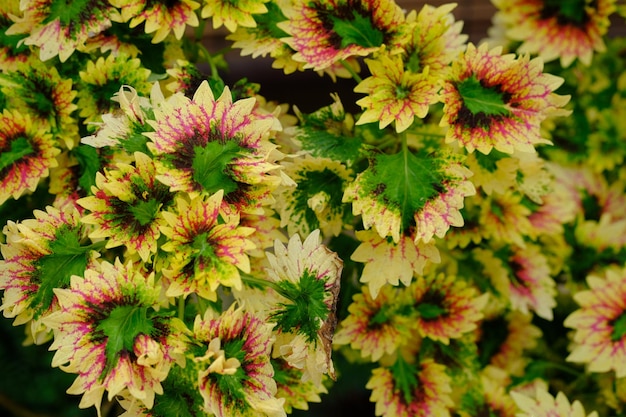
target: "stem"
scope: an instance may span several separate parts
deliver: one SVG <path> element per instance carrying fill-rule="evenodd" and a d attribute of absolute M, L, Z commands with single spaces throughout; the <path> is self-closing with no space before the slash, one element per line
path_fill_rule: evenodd
<path fill-rule="evenodd" d="M 348 63 L 343 60 L 338 61 L 340 62 L 345 69 L 349 72 L 352 77 L 357 83 L 361 83 L 362 81 L 362 79 L 354 70 Z"/>
<path fill-rule="evenodd" d="M 398 142 L 396 137 L 387 137 L 389 138 L 385 139 L 374 145 L 374 148 L 381 151 L 384 151 L 392 146 L 397 146 Z"/>
<path fill-rule="evenodd" d="M 197 42 L 201 42 L 203 37 L 206 24 L 207 20 L 205 19 L 199 19 L 200 23 L 199 24 L 195 29 L 194 33 L 195 39 Z"/>
<path fill-rule="evenodd" d="M 185 300 L 184 297 L 181 296 L 178 300 L 178 318 L 182 321 L 184 321 L 185 304 Z"/>
<path fill-rule="evenodd" d="M 407 136 L 406 131 L 403 131 L 400 135 L 401 142 L 402 146 L 402 151 L 404 156 L 405 166 L 406 167 L 408 163 L 408 152 L 409 152 Z"/>
<path fill-rule="evenodd" d="M 283 290 L 274 282 L 262 279 L 256 278 L 252 276 L 241 274 L 241 278 L 244 284 L 255 286 L 260 286 L 266 288 L 270 288 L 282 295 L 285 295 Z"/>
<path fill-rule="evenodd" d="M 221 78 L 219 75 L 218 71 L 212 56 L 210 52 L 202 45 L 198 45 L 198 46 L 200 54 L 206 61 L 209 64 L 211 72 L 211 78 L 216 80 L 220 80 Z"/>
<path fill-rule="evenodd" d="M 548 361 L 544 361 L 538 360 L 534 362 L 541 364 L 541 365 L 548 369 L 552 368 L 553 369 L 562 371 L 573 376 L 577 376 L 577 377 L 581 375 L 581 372 L 571 367 L 559 363 Z"/>
<path fill-rule="evenodd" d="M 206 312 L 209 307 L 209 305 L 207 301 L 203 298 L 201 296 L 197 296 L 196 298 L 198 309 L 199 307 L 199 312 L 202 316 Z"/>

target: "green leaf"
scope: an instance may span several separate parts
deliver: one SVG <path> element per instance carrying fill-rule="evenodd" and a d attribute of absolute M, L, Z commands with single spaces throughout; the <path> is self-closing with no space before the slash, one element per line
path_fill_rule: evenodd
<path fill-rule="evenodd" d="M 546 0 L 543 7 L 542 14 L 546 16 L 558 16 L 559 20 L 569 22 L 578 25 L 582 25 L 587 17 L 586 6 L 588 2 L 585 0 Z"/>
<path fill-rule="evenodd" d="M 237 359 L 242 365 L 246 356 L 246 352 L 244 348 L 245 339 L 233 339 L 224 343 L 223 348 L 226 359 L 233 358 Z"/>
<path fill-rule="evenodd" d="M 479 353 L 479 361 L 482 367 L 487 366 L 490 362 L 493 356 L 499 351 L 509 335 L 508 322 L 503 316 L 496 316 L 495 318 L 483 321 L 481 325 L 482 336 L 477 344 L 477 348 Z"/>
<path fill-rule="evenodd" d="M 138 128 L 126 137 L 121 139 L 121 143 L 124 149 L 127 153 L 131 155 L 135 152 L 139 152 L 143 153 L 147 155 L 151 155 L 151 153 L 146 145 L 148 141 L 148 137 L 143 134 L 143 131 Z M 147 124 L 142 127 L 149 127 L 149 125 Z"/>
<path fill-rule="evenodd" d="M 352 18 L 348 18 L 331 15 L 330 19 L 333 25 L 333 30 L 341 39 L 341 47 L 344 48 L 351 45 L 356 45 L 364 47 L 377 47 L 382 45 L 384 38 L 383 34 L 379 29 L 375 28 L 370 17 L 362 15 L 352 9 Z"/>
<path fill-rule="evenodd" d="M 134 218 L 141 226 L 145 226 L 153 222 L 160 209 L 162 205 L 160 201 L 154 198 L 144 201 L 139 199 L 134 205 L 129 207 L 129 210 L 132 214 Z"/>
<path fill-rule="evenodd" d="M 341 218 L 348 222 L 351 216 L 351 212 L 348 205 L 342 202 L 342 198 L 344 190 L 345 180 L 327 167 L 320 171 L 306 171 L 302 177 L 298 179 L 298 185 L 291 193 L 291 198 L 287 204 L 294 209 L 296 216 L 292 216 L 292 221 L 298 223 L 305 222 L 309 230 L 313 230 L 320 227 L 318 215 L 308 204 L 309 199 L 319 194 L 328 196 L 327 205 L 329 212 L 326 219 Z"/>
<path fill-rule="evenodd" d="M 29 36 L 24 34 L 12 35 L 6 35 L 5 30 L 0 30 L 0 46 L 4 46 L 10 49 L 12 53 L 17 54 L 26 52 L 29 48 L 29 46 L 19 42 Z M 0 22 L 4 28 L 8 27 L 10 21 L 8 22 Z"/>
<path fill-rule="evenodd" d="M 290 281 L 281 281 L 277 284 L 280 293 L 291 302 L 280 304 L 280 309 L 276 312 L 272 314 L 272 319 L 276 321 L 278 328 L 285 332 L 304 334 L 309 342 L 313 342 L 317 340 L 317 334 L 320 329 L 320 323 L 327 319 L 330 310 L 324 301 L 325 294 L 324 281 L 316 278 L 315 274 L 307 270 L 303 274 L 299 282 L 295 283 Z"/>
<path fill-rule="evenodd" d="M 246 390 L 244 389 L 243 382 L 245 381 L 246 377 L 245 371 L 240 367 L 238 367 L 233 375 L 213 373 L 208 376 L 217 381 L 218 389 L 224 402 L 224 408 L 233 409 L 233 415 L 246 415 L 246 411 L 250 412 L 250 406 L 246 397 Z M 239 413 L 235 412 L 237 409 Z"/>
<path fill-rule="evenodd" d="M 586 190 L 583 190 L 582 203 L 584 218 L 587 220 L 599 221 L 603 211 L 603 207 L 600 202 L 598 197 L 590 193 Z"/>
<path fill-rule="evenodd" d="M 626 314 L 622 313 L 620 316 L 611 323 L 613 327 L 613 331 L 611 335 L 611 339 L 614 343 L 620 340 L 626 335 Z"/>
<path fill-rule="evenodd" d="M 92 188 L 95 184 L 95 179 L 96 173 L 101 169 L 101 163 L 97 149 L 87 145 L 80 145 L 72 150 L 72 153 L 76 158 L 79 164 L 80 169 L 78 182 L 80 187 L 90 194 Z"/>
<path fill-rule="evenodd" d="M 479 80 L 474 75 L 460 82 L 457 88 L 463 100 L 464 106 L 474 115 L 481 113 L 487 116 L 502 115 L 508 115 L 509 111 L 505 104 L 504 94 L 495 87 L 486 87 L 482 86 Z"/>
<path fill-rule="evenodd" d="M 370 162 L 370 166 L 362 175 L 363 184 L 362 194 L 369 197 L 373 196 L 381 201 L 392 210 L 400 213 L 402 217 L 402 226 L 404 230 L 414 223 L 414 214 L 422 209 L 426 202 L 442 192 L 441 185 L 444 176 L 439 172 L 440 159 L 427 155 L 416 155 L 407 150 L 393 155 L 376 155 Z"/>
<path fill-rule="evenodd" d="M 440 316 L 445 313 L 446 313 L 446 309 L 443 308 L 438 305 L 429 303 L 421 303 L 416 306 L 416 308 L 422 318 L 427 320 L 436 318 Z"/>
<path fill-rule="evenodd" d="M 313 156 L 322 157 L 344 162 L 349 166 L 359 157 L 362 144 L 361 138 L 333 134 L 325 130 L 317 129 L 310 126 L 303 126 L 296 140 L 300 141 L 302 150 L 309 151 Z"/>
<path fill-rule="evenodd" d="M 257 24 L 257 30 L 261 30 L 261 33 L 269 35 L 271 38 L 278 39 L 284 38 L 290 36 L 286 32 L 279 28 L 277 24 L 284 21 L 288 20 L 283 13 L 281 8 L 274 2 L 266 2 L 265 5 L 268 10 L 266 13 L 260 13 L 252 15 Z"/>
<path fill-rule="evenodd" d="M 163 392 L 155 402 L 153 407 L 149 413 L 155 417 L 167 417 L 171 416 L 184 417 L 197 417 L 205 414 L 203 407 L 204 401 L 197 387 L 197 375 L 199 371 L 196 364 L 188 362 L 184 369 L 175 363 L 170 370 L 166 379 L 162 382 Z"/>
<path fill-rule="evenodd" d="M 107 317 L 102 320 L 98 323 L 97 330 L 102 332 L 107 338 L 105 349 L 106 361 L 106 365 L 101 376 L 103 378 L 117 363 L 120 353 L 124 351 L 132 352 L 135 339 L 140 334 L 150 335 L 154 329 L 153 321 L 148 317 L 148 307 L 144 306 L 126 305 L 120 305 L 113 308 Z"/>
<path fill-rule="evenodd" d="M 421 72 L 421 62 L 420 55 L 418 50 L 414 50 L 408 54 L 408 59 L 407 59 L 405 64 L 407 69 L 411 72 L 416 73 Z"/>
<path fill-rule="evenodd" d="M 193 179 L 211 194 L 223 189 L 225 195 L 237 189 L 237 183 L 230 177 L 229 165 L 233 160 L 241 155 L 243 149 L 234 141 L 230 140 L 223 143 L 219 141 L 213 141 L 209 142 L 204 146 L 196 146 L 194 149 L 194 156 L 192 164 L 193 174 Z"/>
<path fill-rule="evenodd" d="M 49 9 L 50 7 L 49 15 L 44 19 L 44 23 L 48 23 L 52 22 L 58 18 L 63 26 L 68 26 L 70 23 L 85 20 L 81 15 L 87 14 L 89 16 L 89 8 L 91 1 L 89 0 L 53 0 L 50 4 Z"/>
<path fill-rule="evenodd" d="M 33 153 L 34 151 L 28 140 L 24 137 L 19 137 L 11 141 L 9 150 L 3 150 L 0 154 L 0 172 L 11 166 L 13 164 L 26 156 Z"/>
<path fill-rule="evenodd" d="M 334 103 L 323 107 L 311 113 L 299 115 L 301 123 L 296 139 L 303 150 L 309 151 L 313 156 L 324 157 L 343 162 L 350 166 L 359 158 L 363 141 L 362 136 L 354 133 L 353 123 L 349 121 L 341 103 L 336 96 Z"/>
<path fill-rule="evenodd" d="M 480 167 L 492 173 L 497 170 L 497 162 L 502 159 L 510 157 L 509 155 L 499 151 L 493 148 L 488 154 L 483 154 L 482 152 L 478 152 L 474 153 L 474 158 L 475 156 L 477 162 Z"/>
<path fill-rule="evenodd" d="M 416 364 L 410 364 L 403 359 L 401 355 L 399 355 L 396 361 L 390 369 L 392 373 L 395 384 L 395 388 L 401 392 L 404 398 L 405 404 L 411 404 L 415 392 L 419 384 L 418 378 L 417 377 L 418 373 Z"/>
<path fill-rule="evenodd" d="M 385 324 L 390 322 L 395 312 L 391 305 L 385 303 L 371 318 L 369 321 L 369 326 L 375 326 Z"/>
<path fill-rule="evenodd" d="M 54 298 L 54 288 L 65 288 L 69 287 L 71 275 L 83 276 L 89 260 L 89 253 L 94 247 L 90 245 L 81 245 L 82 228 L 63 225 L 57 231 L 55 237 L 49 244 L 50 254 L 41 257 L 36 263 L 36 279 L 39 283 L 39 287 L 36 293 L 31 296 L 30 307 L 35 310 L 35 317 L 48 309 Z"/>
<path fill-rule="evenodd" d="M 215 97 L 220 97 L 223 92 L 226 85 L 222 79 L 220 78 L 218 74 L 212 74 L 211 78 L 206 79 Z"/>
<path fill-rule="evenodd" d="M 193 241 L 191 246 L 196 252 L 196 257 L 205 260 L 203 261 L 209 260 L 215 258 L 215 251 L 213 246 L 209 240 L 207 231 L 196 236 Z"/>

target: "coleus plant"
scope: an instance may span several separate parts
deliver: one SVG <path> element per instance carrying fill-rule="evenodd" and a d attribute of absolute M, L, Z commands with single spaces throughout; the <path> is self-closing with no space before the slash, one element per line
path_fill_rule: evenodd
<path fill-rule="evenodd" d="M 453 3 L 405 11 L 394 0 L 251 0 L 247 1 L 9 0 L 0 5 L 0 214 L 3 224 L 0 267 L 1 312 L 26 331 L 26 343 L 48 346 L 54 353 L 51 364 L 76 377 L 66 392 L 80 396 L 80 408 L 94 407 L 98 415 L 149 416 L 282 416 L 321 401 L 358 366 L 366 367 L 370 377 L 357 383 L 369 391 L 376 416 L 587 416 L 625 413 L 626 172 L 622 166 L 626 152 L 624 39 L 607 37 L 611 16 L 623 20 L 624 7 L 615 1 L 492 1 L 497 9 L 490 38 L 476 45 L 464 34 Z M 271 58 L 278 77 L 311 70 L 323 77 L 352 79 L 358 112 L 346 112 L 341 95 L 329 90 L 329 104 L 309 113 L 259 95 L 259 86 L 244 79 L 226 86 L 224 52 L 209 53 L 199 40 L 209 25 L 227 30 L 226 39 L 245 56 Z"/>

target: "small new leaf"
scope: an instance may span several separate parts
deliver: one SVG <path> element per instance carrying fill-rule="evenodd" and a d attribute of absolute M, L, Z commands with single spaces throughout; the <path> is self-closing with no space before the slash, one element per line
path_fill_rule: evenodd
<path fill-rule="evenodd" d="M 626 314 L 622 314 L 612 323 L 613 327 L 613 330 L 611 334 L 611 340 L 614 342 L 620 341 L 626 334 Z"/>
<path fill-rule="evenodd" d="M 154 221 L 162 205 L 157 199 L 152 198 L 146 201 L 138 200 L 133 206 L 129 207 L 129 211 L 133 214 L 134 219 L 142 226 L 146 226 Z"/>
<path fill-rule="evenodd" d="M 316 278 L 316 275 L 306 270 L 298 283 L 294 283 L 290 281 L 282 281 L 278 283 L 279 292 L 290 302 L 280 304 L 280 309 L 271 316 L 275 320 L 279 329 L 284 332 L 303 334 L 309 342 L 316 342 L 322 322 L 329 316 L 329 309 L 324 301 L 325 293 L 325 281 Z"/>
<path fill-rule="evenodd" d="M 51 1 L 49 14 L 44 21 L 44 23 L 52 22 L 58 18 L 63 26 L 68 26 L 70 23 L 81 20 L 80 15 L 88 11 L 90 4 L 90 0 L 57 0 L 52 2 Z"/>
<path fill-rule="evenodd" d="M 384 38 L 383 33 L 374 26 L 370 17 L 361 15 L 361 14 L 352 10 L 353 18 L 349 19 L 333 16 L 330 17 L 333 24 L 333 30 L 341 39 L 341 47 L 344 48 L 351 45 L 357 45 L 363 47 L 377 47 L 382 45 Z"/>
<path fill-rule="evenodd" d="M 440 316 L 445 313 L 447 313 L 445 309 L 435 304 L 427 303 L 421 303 L 416 306 L 416 308 L 422 318 L 427 320 L 436 318 Z"/>
<path fill-rule="evenodd" d="M 225 195 L 237 189 L 237 183 L 233 180 L 229 174 L 229 164 L 241 154 L 241 149 L 237 143 L 233 141 L 229 141 L 222 143 L 216 141 L 209 142 L 204 146 L 199 146 L 194 149 L 194 158 L 192 163 L 193 173 L 193 179 L 211 194 L 223 189 Z"/>
<path fill-rule="evenodd" d="M 471 76 L 460 83 L 457 88 L 463 100 L 464 106 L 474 115 L 481 113 L 488 116 L 505 115 L 510 114 L 505 102 L 503 93 L 499 91 L 494 87 L 486 87 L 482 86 L 479 80 L 475 76 Z"/>
<path fill-rule="evenodd" d="M 45 312 L 50 306 L 54 297 L 54 288 L 67 288 L 73 275 L 83 276 L 89 260 L 89 254 L 93 246 L 81 246 L 80 235 L 80 228 L 72 228 L 68 226 L 62 226 L 57 230 L 56 239 L 49 243 L 50 253 L 40 258 L 36 264 L 36 276 L 39 282 L 39 287 L 36 293 L 31 297 L 30 306 L 35 312 L 35 317 Z"/>
<path fill-rule="evenodd" d="M 22 137 L 18 137 L 18 138 L 11 141 L 10 148 L 8 151 L 2 151 L 0 154 L 0 172 L 9 167 L 16 162 L 28 155 L 33 153 L 34 151 L 32 147 L 26 138 Z"/>
<path fill-rule="evenodd" d="M 97 330 L 102 332 L 107 338 L 105 349 L 106 360 L 106 364 L 101 377 L 104 378 L 117 363 L 120 353 L 124 351 L 132 352 L 136 336 L 141 334 L 150 335 L 154 328 L 152 320 L 149 318 L 147 313 L 148 307 L 129 305 L 122 305 L 114 308 L 97 326 Z"/>
<path fill-rule="evenodd" d="M 96 173 L 101 169 L 101 164 L 97 149 L 87 145 L 79 145 L 78 147 L 74 148 L 72 152 L 79 164 L 80 170 L 80 174 L 78 182 L 80 187 L 89 193 L 95 184 L 95 179 Z"/>
<path fill-rule="evenodd" d="M 392 373 L 395 384 L 395 388 L 399 390 L 403 396 L 405 403 L 410 405 L 412 402 L 413 396 L 419 384 L 418 377 L 417 379 L 418 372 L 415 364 L 410 364 L 403 359 L 401 355 L 399 355 L 396 361 L 390 369 Z"/>

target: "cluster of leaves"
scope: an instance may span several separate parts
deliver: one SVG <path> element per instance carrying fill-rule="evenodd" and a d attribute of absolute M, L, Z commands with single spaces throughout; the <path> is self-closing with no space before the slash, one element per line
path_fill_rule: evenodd
<path fill-rule="evenodd" d="M 390 417 L 412 415 L 533 415 L 523 394 L 536 400 L 547 417 L 553 405 L 544 395 L 560 393 L 606 415 L 626 413 L 625 375 L 626 307 L 603 295 L 612 287 L 626 298 L 626 169 L 626 86 L 623 38 L 596 40 L 576 59 L 533 49 L 532 34 L 520 35 L 511 24 L 517 9 L 496 2 L 506 26 L 498 47 L 468 43 L 452 13 L 454 4 L 405 12 L 393 0 L 202 2 L 183 0 L 164 5 L 120 0 L 71 2 L 11 1 L 0 7 L 0 193 L 2 313 L 26 329 L 26 341 L 59 351 L 43 359 L 78 375 L 69 392 L 83 395 L 81 407 L 93 405 L 101 412 L 100 397 L 108 391 L 111 414 L 126 410 L 127 415 L 286 415 L 325 398 L 355 387 L 373 402 L 367 412 Z M 227 40 L 244 55 L 269 56 L 286 77 L 293 71 L 316 71 L 323 77 L 352 79 L 360 112 L 346 111 L 341 97 L 330 90 L 331 103 L 306 114 L 293 105 L 266 101 L 257 85 L 243 79 L 227 87 L 225 51 L 211 55 L 199 41 L 209 21 L 228 28 Z M 614 1 L 550 3 L 537 15 L 563 31 L 545 43 L 552 48 L 584 20 L 595 34 L 603 31 Z M 598 316 L 606 332 L 592 335 L 603 352 L 585 345 L 586 317 L 604 303 L 612 313 Z M 194 34 L 183 36 L 185 26 L 198 26 Z M 83 344 L 101 352 L 98 362 Z M 3 364 L 13 347 L 0 351 Z M 117 367 L 131 369 L 126 380 Z"/>

